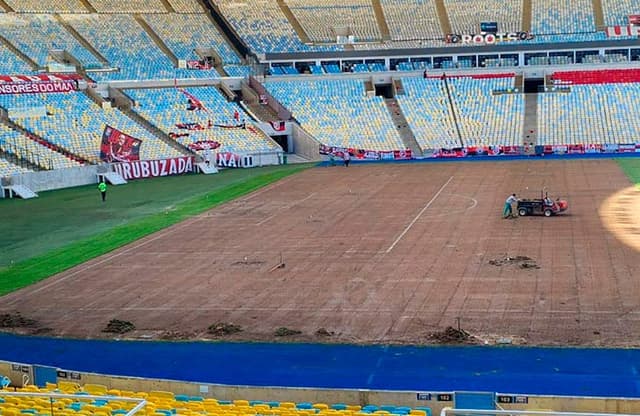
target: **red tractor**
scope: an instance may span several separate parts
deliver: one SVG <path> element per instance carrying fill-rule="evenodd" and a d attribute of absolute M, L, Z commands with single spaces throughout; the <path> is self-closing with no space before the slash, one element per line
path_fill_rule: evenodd
<path fill-rule="evenodd" d="M 518 200 L 517 207 L 519 216 L 536 215 L 544 215 L 545 217 L 549 217 L 565 211 L 568 209 L 568 204 L 566 200 L 562 200 L 558 198 L 555 201 L 548 197 L 548 193 L 541 191 L 541 198 L 531 199 L 522 199 Z"/>

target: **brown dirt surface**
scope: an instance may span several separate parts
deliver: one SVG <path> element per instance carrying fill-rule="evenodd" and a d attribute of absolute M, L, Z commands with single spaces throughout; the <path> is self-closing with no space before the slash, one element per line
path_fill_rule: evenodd
<path fill-rule="evenodd" d="M 613 160 L 550 161 L 537 159 L 513 162 L 384 164 L 313 168 L 150 236 L 32 286 L 0 298 L 0 314 L 20 313 L 59 336 L 115 337 L 100 331 L 114 318 L 135 322 L 136 330 L 124 335 L 131 338 L 178 338 L 215 339 L 207 329 L 214 322 L 230 322 L 244 329 L 223 339 L 240 340 L 429 344 L 445 342 L 431 336 L 459 323 L 466 334 L 484 342 L 553 345 L 640 346 L 640 251 L 616 237 L 603 223 L 608 214 L 600 208 L 607 199 L 632 185 Z M 550 196 L 568 199 L 568 212 L 554 217 L 525 217 L 508 220 L 500 218 L 505 198 L 515 191 L 521 197 L 536 198 L 545 186 Z M 303 331 L 298 336 L 275 337 L 280 327 Z M 491 262 L 519 256 L 530 259 L 495 266 Z"/>

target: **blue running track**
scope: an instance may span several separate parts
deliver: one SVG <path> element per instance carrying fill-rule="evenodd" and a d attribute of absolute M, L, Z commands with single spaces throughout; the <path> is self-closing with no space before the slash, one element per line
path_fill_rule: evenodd
<path fill-rule="evenodd" d="M 344 388 L 420 391 L 455 391 L 468 390 L 523 394 L 585 395 L 616 397 L 640 397 L 640 349 L 555 348 L 525 347 L 463 347 L 361 346 L 328 344 L 181 342 L 78 340 L 32 337 L 0 334 L 0 360 L 52 366 L 70 370 L 129 376 L 239 385 Z"/>

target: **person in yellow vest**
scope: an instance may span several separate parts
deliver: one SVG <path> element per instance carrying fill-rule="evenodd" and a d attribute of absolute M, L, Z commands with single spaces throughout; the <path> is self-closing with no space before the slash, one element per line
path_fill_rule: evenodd
<path fill-rule="evenodd" d="M 104 179 L 102 179 L 99 184 L 98 187 L 99 190 L 101 194 L 102 202 L 105 202 L 106 198 L 107 185 Z"/>

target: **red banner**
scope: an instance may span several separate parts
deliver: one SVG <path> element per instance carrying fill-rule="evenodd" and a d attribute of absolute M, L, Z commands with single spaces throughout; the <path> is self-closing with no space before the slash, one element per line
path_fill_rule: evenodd
<path fill-rule="evenodd" d="M 193 150 L 201 150 L 216 149 L 220 147 L 221 145 L 219 142 L 210 140 L 200 140 L 202 141 L 198 141 L 188 144 L 188 147 Z"/>
<path fill-rule="evenodd" d="M 413 155 L 411 149 L 403 150 L 379 151 L 350 148 L 343 148 L 324 145 L 320 145 L 319 153 L 325 155 L 332 155 L 341 159 L 347 150 L 355 159 L 364 160 L 403 160 L 412 159 Z"/>
<path fill-rule="evenodd" d="M 0 76 L 0 95 L 19 94 L 56 93 L 65 93 L 78 90 L 78 79 L 82 78 L 76 74 L 39 74 L 37 75 L 28 75 Z"/>
<path fill-rule="evenodd" d="M 53 82 L 76 81 L 82 79 L 81 75 L 75 74 L 37 74 L 33 75 L 0 75 L 0 85 L 7 83 L 11 84 L 24 83 L 49 82 Z"/>
<path fill-rule="evenodd" d="M 286 126 L 284 121 L 269 121 L 270 124 L 273 130 L 276 131 L 280 132 L 285 130 Z"/>
<path fill-rule="evenodd" d="M 102 141 L 100 149 L 100 159 L 107 162 L 126 162 L 139 160 L 139 152 L 142 141 L 141 140 L 128 135 L 119 130 L 107 125 L 103 132 Z"/>
<path fill-rule="evenodd" d="M 193 156 L 184 156 L 170 159 L 135 161 L 113 164 L 114 171 L 122 176 L 126 180 L 177 175 L 193 172 L 194 169 Z"/>
<path fill-rule="evenodd" d="M 213 67 L 210 63 L 204 60 L 188 60 L 187 59 L 186 64 L 187 69 L 198 70 L 211 70 Z"/>

